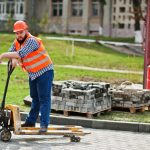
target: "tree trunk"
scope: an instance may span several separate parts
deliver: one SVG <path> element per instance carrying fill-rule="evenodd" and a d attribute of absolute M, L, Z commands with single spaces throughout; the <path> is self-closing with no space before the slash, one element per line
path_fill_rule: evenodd
<path fill-rule="evenodd" d="M 135 31 L 135 42 L 137 43 L 141 43 L 143 41 L 141 32 L 140 28 L 141 30 L 140 25 L 140 21 L 143 17 L 142 18 L 141 4 L 141 0 L 132 0 L 133 4 L 133 8 L 135 21 L 134 27 Z"/>
<path fill-rule="evenodd" d="M 100 7 L 99 11 L 100 17 L 99 30 L 99 35 L 102 35 L 103 29 L 103 22 L 104 10 L 104 6 L 106 3 L 106 1 L 104 0 L 99 0 Z"/>

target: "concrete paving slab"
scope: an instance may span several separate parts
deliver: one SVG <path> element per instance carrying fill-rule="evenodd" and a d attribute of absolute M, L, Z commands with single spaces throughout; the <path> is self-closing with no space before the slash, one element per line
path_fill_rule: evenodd
<path fill-rule="evenodd" d="M 142 132 L 145 132 L 150 133 L 150 124 L 148 123 L 129 122 L 118 121 L 100 120 L 94 119 L 90 119 L 82 117 L 72 116 L 66 117 L 62 115 L 56 116 L 58 115 L 51 115 L 51 124 L 62 125 L 75 125 L 82 126 L 86 128 L 101 129 L 117 130 L 124 131 Z M 24 114 L 22 111 L 21 116 L 21 120 L 24 121 L 27 115 L 28 114 L 24 112 Z M 37 121 L 39 124 L 39 117 Z"/>
<path fill-rule="evenodd" d="M 100 150 L 128 150 L 126 149 L 135 150 L 148 150 L 150 146 L 150 135 L 145 133 L 141 133 L 124 131 L 109 130 L 95 129 L 86 128 L 84 130 L 92 133 L 90 134 L 82 137 L 81 142 L 79 143 L 74 143 L 70 142 L 69 138 L 64 138 L 61 136 L 54 136 L 38 135 L 34 136 L 28 135 L 25 136 L 21 135 L 14 135 L 13 133 L 11 141 L 7 143 L 0 141 L 0 150 L 51 150 Z"/>

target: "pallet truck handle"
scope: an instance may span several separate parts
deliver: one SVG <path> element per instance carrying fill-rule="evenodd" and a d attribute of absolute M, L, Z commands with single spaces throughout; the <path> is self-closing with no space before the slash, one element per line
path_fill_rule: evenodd
<path fill-rule="evenodd" d="M 2 101 L 1 105 L 1 109 L 2 111 L 5 107 L 5 101 L 8 87 L 9 81 L 11 75 L 14 70 L 14 67 L 12 67 L 12 60 L 9 60 L 7 66 L 7 78 L 5 87 Z"/>
<path fill-rule="evenodd" d="M 14 67 L 12 65 L 12 60 L 9 60 L 7 66 L 8 72 L 8 76 L 10 76 L 14 70 Z"/>

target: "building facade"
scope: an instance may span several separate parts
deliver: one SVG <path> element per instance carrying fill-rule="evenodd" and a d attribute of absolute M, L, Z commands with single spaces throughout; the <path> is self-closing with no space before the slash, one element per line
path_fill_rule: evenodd
<path fill-rule="evenodd" d="M 15 18 L 14 19 L 14 20 L 25 19 L 25 5 L 24 0 L 0 0 L 0 20 L 3 21 L 7 20 L 11 17 Z"/>
<path fill-rule="evenodd" d="M 134 35 L 134 22 L 135 24 L 134 17 L 133 5 L 132 2 L 134 0 L 112 0 L 111 5 L 111 13 L 110 11 L 111 17 L 111 24 L 110 28 L 111 32 L 110 31 L 110 36 L 115 37 L 129 37 Z M 143 15 L 143 17 L 145 16 L 147 7 L 147 0 L 142 0 L 141 3 L 141 7 Z M 143 28 L 144 21 L 142 19 L 140 22 L 141 26 L 141 31 Z"/>
<path fill-rule="evenodd" d="M 101 7 L 101 3 L 97 0 L 0 0 L 0 25 L 3 26 L 3 23 L 7 21 L 11 18 L 15 20 L 25 20 L 29 22 L 34 20 L 34 23 L 38 24 L 42 30 L 42 32 L 55 33 L 69 34 L 90 35 L 100 35 L 116 37 L 134 37 L 134 17 L 132 4 L 132 0 L 106 0 L 106 5 L 104 6 L 104 10 L 103 21 L 101 15 L 102 12 Z M 146 11 L 146 0 L 142 0 L 142 10 L 144 14 Z M 141 26 L 143 25 L 143 21 L 141 21 Z"/>
<path fill-rule="evenodd" d="M 43 29 L 47 32 L 59 33 L 68 34 L 77 34 L 86 35 L 93 34 L 97 35 L 99 34 L 100 14 L 100 4 L 98 0 L 41 0 L 43 1 L 37 0 L 35 5 L 36 9 L 33 15 L 37 17 L 35 18 L 42 21 L 45 17 L 45 22 L 47 22 L 47 26 L 46 24 Z M 45 6 L 46 3 L 47 8 L 43 6 Z M 41 10 L 40 12 L 39 14 L 39 10 Z"/>

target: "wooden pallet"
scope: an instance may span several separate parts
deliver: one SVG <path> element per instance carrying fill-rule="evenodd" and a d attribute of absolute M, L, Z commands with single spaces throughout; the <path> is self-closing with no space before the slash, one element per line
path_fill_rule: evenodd
<path fill-rule="evenodd" d="M 130 113 L 143 112 L 145 111 L 146 107 L 147 106 L 137 107 L 122 107 L 116 106 L 112 108 L 114 109 L 112 110 L 119 110 L 124 111 L 128 110 Z"/>
<path fill-rule="evenodd" d="M 150 105 L 148 106 L 146 106 L 145 110 L 146 110 L 150 111 Z"/>
<path fill-rule="evenodd" d="M 112 110 L 110 109 L 106 109 L 106 110 L 94 112 L 94 113 L 89 112 L 85 113 L 81 112 L 76 112 L 64 110 L 52 110 L 53 113 L 60 113 L 67 117 L 70 116 L 81 116 L 89 118 L 93 118 L 94 116 L 98 117 L 99 116 L 103 113 L 105 112 L 109 112 Z"/>

